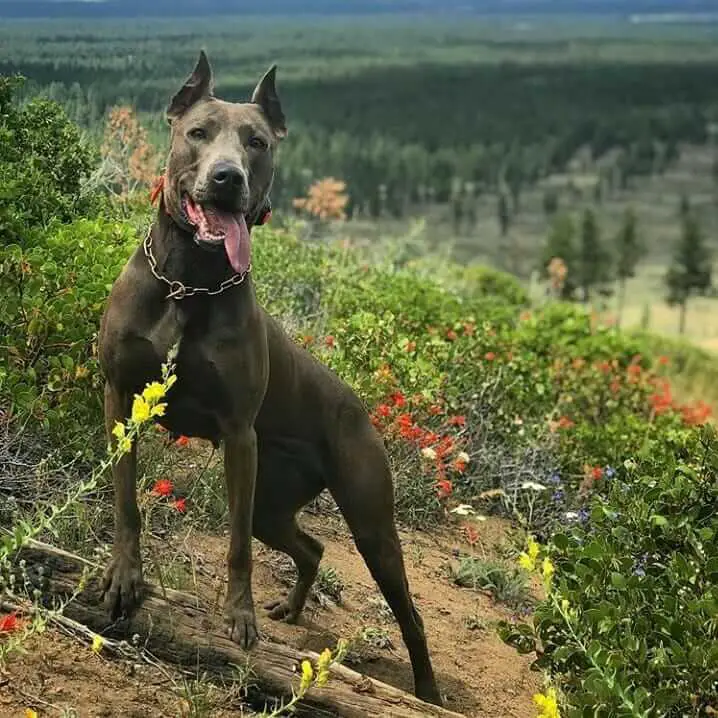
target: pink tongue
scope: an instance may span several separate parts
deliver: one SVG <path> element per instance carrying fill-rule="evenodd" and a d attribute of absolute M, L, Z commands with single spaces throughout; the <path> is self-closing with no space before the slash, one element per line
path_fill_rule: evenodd
<path fill-rule="evenodd" d="M 229 213 L 216 211 L 216 217 L 225 235 L 224 244 L 228 259 L 235 272 L 243 273 L 248 270 L 250 263 L 250 234 L 244 216 L 237 217 Z"/>

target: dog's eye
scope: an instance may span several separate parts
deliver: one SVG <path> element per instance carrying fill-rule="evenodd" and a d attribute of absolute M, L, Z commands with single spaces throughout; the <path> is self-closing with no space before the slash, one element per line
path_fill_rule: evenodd
<path fill-rule="evenodd" d="M 267 142 L 260 137 L 256 136 L 252 136 L 249 140 L 249 146 L 255 149 L 262 150 L 267 150 L 268 146 Z"/>
<path fill-rule="evenodd" d="M 207 135 L 206 131 L 202 128 L 194 128 L 187 133 L 191 139 L 198 140 L 202 140 L 206 139 Z"/>

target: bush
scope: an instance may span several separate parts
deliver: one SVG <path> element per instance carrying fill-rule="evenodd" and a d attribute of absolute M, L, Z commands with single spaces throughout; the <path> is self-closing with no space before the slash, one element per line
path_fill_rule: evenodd
<path fill-rule="evenodd" d="M 38 235 L 38 230 L 45 228 L 52 222 L 67 222 L 82 213 L 91 210 L 97 198 L 83 195 L 83 184 L 91 172 L 95 159 L 92 150 L 82 141 L 79 129 L 68 120 L 59 104 L 45 99 L 35 99 L 22 108 L 13 99 L 22 82 L 21 78 L 0 77 L 0 246 L 12 243 L 29 246 Z"/>
<path fill-rule="evenodd" d="M 549 671 L 564 693 L 568 716 L 700 716 L 715 710 L 718 687 L 718 461 L 718 442 L 712 430 L 691 431 L 653 448 L 649 455 L 620 467 L 603 494 L 593 499 L 588 520 L 553 536 L 547 551 L 556 569 L 550 597 L 538 607 L 532 625 L 502 625 L 503 637 L 524 652 L 537 652 L 536 666 Z"/>
<path fill-rule="evenodd" d="M 96 340 L 101 315 L 111 286 L 138 240 L 131 225 L 98 219 L 77 221 L 48 232 L 42 244 L 26 249 L 14 244 L 0 249 L 0 301 L 4 309 L 0 324 L 0 404 L 19 417 L 31 417 L 61 445 L 79 437 L 88 449 L 102 430 L 101 381 L 96 355 Z"/>

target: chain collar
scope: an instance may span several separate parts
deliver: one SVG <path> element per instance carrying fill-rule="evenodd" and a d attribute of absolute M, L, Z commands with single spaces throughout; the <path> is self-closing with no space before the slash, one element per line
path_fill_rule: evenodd
<path fill-rule="evenodd" d="M 149 264 L 150 269 L 154 277 L 167 285 L 169 292 L 165 298 L 179 300 L 184 298 L 197 295 L 216 296 L 235 286 L 242 284 L 252 269 L 251 264 L 245 272 L 235 274 L 222 282 L 214 289 L 202 287 L 189 287 L 177 280 L 172 281 L 160 273 L 157 268 L 157 262 L 152 251 L 153 238 L 152 233 L 152 224 L 149 229 L 143 243 L 143 250 Z"/>

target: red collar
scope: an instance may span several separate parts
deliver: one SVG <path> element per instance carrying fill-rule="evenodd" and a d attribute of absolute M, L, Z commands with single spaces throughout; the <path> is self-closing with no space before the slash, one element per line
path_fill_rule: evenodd
<path fill-rule="evenodd" d="M 156 178 L 153 184 L 150 195 L 150 201 L 152 205 L 154 205 L 164 190 L 166 178 L 165 173 Z M 272 211 L 268 200 L 265 207 L 254 224 L 258 226 L 266 224 L 271 220 Z"/>

